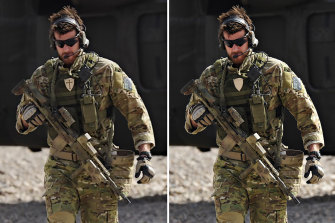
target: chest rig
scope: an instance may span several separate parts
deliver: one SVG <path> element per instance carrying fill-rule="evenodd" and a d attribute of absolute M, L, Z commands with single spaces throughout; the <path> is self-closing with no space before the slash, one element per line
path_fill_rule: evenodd
<path fill-rule="evenodd" d="M 228 74 L 229 70 L 227 61 L 222 66 L 222 75 L 221 80 L 219 85 L 220 87 L 218 94 L 219 96 L 219 102 L 221 107 L 228 107 L 233 106 L 241 115 L 245 122 L 240 126 L 244 131 L 250 134 L 254 132 L 261 133 L 266 131 L 269 125 L 268 120 L 268 112 L 266 106 L 266 102 L 262 93 L 261 85 L 262 69 L 267 62 L 267 55 L 264 53 L 256 53 L 255 58 L 251 61 L 251 65 L 245 76 L 233 72 Z M 234 85 L 233 80 L 237 78 L 243 78 L 243 85 L 239 92 L 237 91 Z"/>
<path fill-rule="evenodd" d="M 56 62 L 56 68 L 54 71 L 51 82 L 50 91 L 50 103 L 53 109 L 56 109 L 60 106 L 64 106 L 68 110 L 75 120 L 75 123 L 70 127 L 80 133 L 87 132 L 94 135 L 94 134 L 98 129 L 99 122 L 98 117 L 96 96 L 92 92 L 91 77 L 93 74 L 93 70 L 99 59 L 98 55 L 94 53 L 89 53 L 85 55 L 85 59 L 80 67 L 72 72 L 72 75 L 69 74 L 69 70 L 61 67 Z"/>

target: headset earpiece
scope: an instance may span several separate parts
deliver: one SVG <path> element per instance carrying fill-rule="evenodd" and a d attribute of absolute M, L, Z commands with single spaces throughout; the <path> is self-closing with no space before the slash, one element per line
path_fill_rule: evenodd
<path fill-rule="evenodd" d="M 55 50 L 56 50 L 56 47 L 53 39 L 50 35 L 49 40 L 50 46 L 49 44 L 50 48 L 51 48 Z"/>
<path fill-rule="evenodd" d="M 54 49 L 55 51 L 56 49 L 56 47 L 54 37 L 54 33 L 49 33 L 49 41 L 50 45 L 49 43 L 50 48 Z"/>
<path fill-rule="evenodd" d="M 251 37 L 252 48 L 256 48 L 257 47 L 259 42 L 257 38 L 255 36 L 255 28 L 254 24 L 253 25 L 252 23 L 253 29 L 249 31 L 251 36 L 250 39 Z"/>
<path fill-rule="evenodd" d="M 223 42 L 223 37 L 220 33 L 218 40 L 219 38 L 219 48 L 223 50 L 225 50 L 224 41 Z"/>
<path fill-rule="evenodd" d="M 81 47 L 86 48 L 88 47 L 89 43 L 89 39 L 86 38 L 86 33 L 84 31 L 80 31 L 79 37 L 81 38 Z"/>
<path fill-rule="evenodd" d="M 251 45 L 252 48 L 256 48 L 258 46 L 258 42 L 259 42 L 257 38 L 256 39 L 254 31 L 250 31 Z"/>

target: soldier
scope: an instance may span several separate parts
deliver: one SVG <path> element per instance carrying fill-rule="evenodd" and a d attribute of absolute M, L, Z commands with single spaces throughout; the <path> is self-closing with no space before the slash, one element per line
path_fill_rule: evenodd
<path fill-rule="evenodd" d="M 50 23 L 49 39 L 52 47 L 57 50 L 58 58 L 51 59 L 35 70 L 31 79 L 41 93 L 49 99 L 52 108 L 57 109 L 61 106 L 65 107 L 73 117 L 76 122 L 70 127 L 81 134 L 88 133 L 92 136 L 91 142 L 98 151 L 102 161 L 108 169 L 113 167 L 110 158 L 116 147 L 112 142 L 114 130 L 112 115 L 113 106 L 117 108 L 128 121 L 128 126 L 132 134 L 135 147 L 139 152 L 136 168 L 135 177 L 142 175 L 138 183 L 148 183 L 155 174 L 150 164 L 151 155 L 150 151 L 155 145 L 152 126 L 148 113 L 132 81 L 115 62 L 100 57 L 95 53 L 87 53 L 83 51 L 90 43 L 85 34 L 86 27 L 74 8 L 68 6 L 49 17 Z M 75 222 L 76 214 L 80 209 L 82 222 L 118 222 L 117 205 L 119 197 L 104 183 L 97 184 L 83 171 L 76 179 L 71 176 L 79 167 L 80 161 L 69 146 L 64 146 L 61 151 L 54 149 L 57 147 L 56 132 L 51 125 L 48 125 L 48 136 L 47 140 L 50 147 L 50 154 L 45 165 L 45 198 L 48 222 L 62 222 L 66 223 Z M 45 118 L 36 107 L 36 106 L 23 96 L 17 110 L 17 117 L 16 130 L 22 134 L 28 134 L 44 123 Z M 128 169 L 124 174 L 124 169 L 119 173 L 111 171 L 112 175 L 126 178 L 131 172 L 130 167 L 125 164 Z M 121 186 L 127 183 L 121 181 Z"/>
<path fill-rule="evenodd" d="M 282 172 L 286 167 L 296 171 L 296 177 L 285 181 L 288 185 L 292 181 L 291 189 L 295 187 L 300 183 L 299 178 L 303 155 L 300 156 L 301 163 L 295 163 L 298 159 L 292 158 L 291 163 L 284 159 L 289 153 L 282 143 L 283 127 L 283 106 L 296 118 L 298 128 L 301 132 L 304 148 L 309 152 L 305 169 L 305 177 L 312 176 L 307 182 L 313 184 L 319 182 L 324 173 L 319 161 L 321 157 L 319 150 L 325 145 L 320 121 L 315 108 L 302 82 L 286 63 L 268 56 L 264 53 L 257 53 L 252 50 L 259 44 L 255 36 L 255 27 L 243 8 L 236 6 L 227 12 L 220 15 L 218 19 L 220 23 L 218 34 L 220 45 L 227 53 L 228 57 L 219 59 L 215 63 L 204 70 L 199 80 L 216 100 L 216 104 L 223 109 L 233 106 L 240 114 L 244 120 L 241 129 L 249 135 L 257 132 L 261 137 L 260 142 L 267 151 L 267 156 L 276 168 L 280 170 L 282 178 L 288 177 Z M 227 135 L 222 128 L 218 127 L 216 140 L 219 147 L 219 153 L 213 168 L 214 172 L 213 187 L 217 222 L 243 223 L 249 208 L 251 222 L 287 222 L 287 198 L 276 184 L 272 183 L 264 184 L 259 176 L 253 170 L 244 180 L 239 177 L 242 172 L 249 167 L 250 162 L 239 146 L 223 140 Z M 185 130 L 191 134 L 197 134 L 213 123 L 214 117 L 201 102 L 197 96 L 193 94 L 186 108 L 186 115 Z"/>

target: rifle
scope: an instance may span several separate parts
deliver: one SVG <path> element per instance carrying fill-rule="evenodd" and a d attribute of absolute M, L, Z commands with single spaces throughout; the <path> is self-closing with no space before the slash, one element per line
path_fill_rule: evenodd
<path fill-rule="evenodd" d="M 91 177 L 93 181 L 97 183 L 102 182 L 107 184 L 112 188 L 113 192 L 120 196 L 124 199 L 131 203 L 131 202 L 119 188 L 110 176 L 109 172 L 96 155 L 99 153 L 97 151 L 90 142 L 91 136 L 87 133 L 80 135 L 70 127 L 75 121 L 69 112 L 63 107 L 57 110 L 53 109 L 50 105 L 48 99 L 40 93 L 40 92 L 31 80 L 22 80 L 12 89 L 12 93 L 17 96 L 24 94 L 26 98 L 32 102 L 46 118 L 48 122 L 58 133 L 57 137 L 53 140 L 52 145 L 58 152 L 67 145 L 70 146 L 73 151 L 81 162 L 81 167 L 72 174 L 72 178 L 78 176 L 80 172 L 85 170 Z"/>
<path fill-rule="evenodd" d="M 232 107 L 226 110 L 219 107 L 216 103 L 216 98 L 210 94 L 204 85 L 198 80 L 190 80 L 181 90 L 182 95 L 188 95 L 192 94 L 196 95 L 203 104 L 213 116 L 217 123 L 228 135 L 223 139 L 223 143 L 231 146 L 224 152 L 228 152 L 236 145 L 238 145 L 249 160 L 250 160 L 251 164 L 248 168 L 239 175 L 239 179 L 245 179 L 253 169 L 261 178 L 264 183 L 276 183 L 284 194 L 291 197 L 296 204 L 300 204 L 300 202 L 282 180 L 279 176 L 279 173 L 266 156 L 266 151 L 258 141 L 261 137 L 256 133 L 249 136 L 239 127 L 244 121 L 238 112 Z"/>

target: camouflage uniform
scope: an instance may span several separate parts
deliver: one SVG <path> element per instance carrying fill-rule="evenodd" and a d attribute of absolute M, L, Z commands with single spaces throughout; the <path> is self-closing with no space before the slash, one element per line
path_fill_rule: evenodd
<path fill-rule="evenodd" d="M 37 69 L 33 74 L 31 78 L 41 92 L 50 99 L 50 104 L 55 107 L 63 106 L 69 111 L 76 121 L 71 127 L 81 134 L 88 132 L 93 138 L 92 143 L 105 163 L 106 167 L 112 168 L 116 171 L 111 171 L 112 177 L 123 171 L 121 167 L 113 166 L 106 160 L 114 147 L 112 142 L 114 130 L 112 115 L 113 106 L 117 108 L 126 119 L 133 138 L 136 150 L 141 144 L 148 143 L 153 147 L 154 143 L 153 131 L 148 113 L 132 81 L 121 69 L 116 63 L 101 57 L 94 53 L 80 52 L 74 63 L 70 68 L 66 68 L 61 60 L 57 58 L 51 59 Z M 53 140 L 57 134 L 55 130 L 49 124 L 48 129 L 48 144 L 50 148 L 50 154 L 45 166 L 45 195 L 48 218 L 48 222 L 74 222 L 77 211 L 81 210 L 82 222 L 118 222 L 117 215 L 117 206 L 118 198 L 109 187 L 103 184 L 95 184 L 87 174 L 83 173 L 71 180 L 71 174 L 78 169 L 80 164 L 69 146 L 65 146 L 61 152 L 56 152 L 52 146 Z M 87 102 L 81 104 L 83 89 L 80 84 L 79 71 L 85 66 L 92 70 L 86 90 L 90 90 L 94 97 L 93 103 L 96 109 L 84 111 Z M 19 133 L 24 134 L 34 131 L 35 127 L 24 128 L 20 119 L 17 118 L 16 128 Z M 116 181 L 122 187 L 132 179 L 130 170 L 120 182 Z M 70 92 L 65 86 L 71 77 L 75 82 Z M 18 114 L 23 105 L 29 103 L 23 96 L 18 108 Z M 133 157 L 129 163 L 123 163 L 126 167 L 131 168 Z"/>
<path fill-rule="evenodd" d="M 200 79 L 210 93 L 217 98 L 218 103 L 222 106 L 233 106 L 241 115 L 245 121 L 240 127 L 249 135 L 256 131 L 261 137 L 261 144 L 269 150 L 269 155 L 275 163 L 283 166 L 281 152 L 287 150 L 281 143 L 283 131 L 282 107 L 287 108 L 297 121 L 297 126 L 301 133 L 305 150 L 310 144 L 320 143 L 322 148 L 324 143 L 321 125 L 315 108 L 301 81 L 285 63 L 274 58 L 269 57 L 264 53 L 250 52 L 239 68 L 234 67 L 232 61 L 227 58 L 221 58 L 203 72 Z M 286 203 L 286 198 L 275 184 L 265 185 L 261 181 L 260 177 L 253 172 L 243 181 L 237 177 L 249 166 L 249 162 L 243 158 L 237 159 L 227 158 L 222 152 L 225 146 L 221 142 L 227 134 L 218 126 L 216 141 L 219 148 L 219 154 L 214 165 L 214 194 L 217 222 L 244 222 L 244 217 L 250 207 L 251 222 L 287 222 Z M 260 112 L 252 113 L 250 97 L 255 92 L 255 88 L 259 89 L 265 100 L 265 113 L 260 114 L 264 117 L 258 117 Z M 186 109 L 186 117 L 185 128 L 188 133 L 193 134 L 203 131 L 205 127 L 193 128 L 188 113 L 189 107 L 200 102 L 193 94 Z M 260 69 L 261 74 L 258 82 L 252 82 L 247 75 L 253 64 Z M 242 78 L 244 83 L 239 92 L 232 81 L 237 78 Z M 241 150 L 237 144 L 230 151 L 241 154 Z M 295 169 L 301 170 L 301 165 Z M 256 120 L 264 118 L 261 122 Z M 302 165 L 302 157 L 300 160 Z"/>

